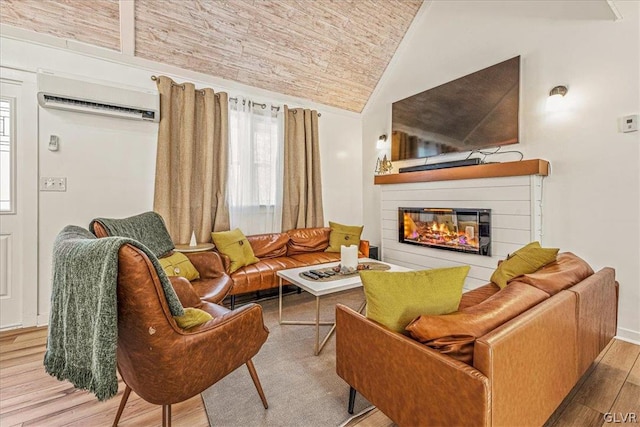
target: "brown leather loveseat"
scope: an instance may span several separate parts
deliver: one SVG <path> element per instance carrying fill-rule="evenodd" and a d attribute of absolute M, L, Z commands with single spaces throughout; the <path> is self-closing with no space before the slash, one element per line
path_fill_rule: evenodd
<path fill-rule="evenodd" d="M 532 274 L 512 280 L 502 291 L 492 283 L 464 294 L 458 312 L 442 316 L 422 316 L 407 327 L 420 326 L 422 334 L 445 328 L 453 332 L 458 326 L 455 322 L 467 322 L 464 331 L 428 341 L 429 346 L 407 336 L 390 330 L 341 304 L 336 308 L 336 358 L 337 372 L 352 388 L 350 407 L 357 391 L 400 426 L 440 425 L 488 426 L 543 425 L 616 333 L 617 315 L 617 285 L 613 268 L 605 268 L 596 273 L 574 254 L 558 254 L 558 260 Z M 505 321 L 476 337 L 470 333 L 485 328 L 497 317 L 503 317 Z"/>
<path fill-rule="evenodd" d="M 340 253 L 325 252 L 329 245 L 330 228 L 326 227 L 294 229 L 283 233 L 274 233 L 246 236 L 253 250 L 255 256 L 261 260 L 257 263 L 243 267 L 229 274 L 230 260 L 225 254 L 220 254 L 224 264 L 225 270 L 230 276 L 233 283 L 229 295 L 231 295 L 231 308 L 235 307 L 235 295 L 278 287 L 278 281 L 277 272 L 286 269 L 308 266 L 332 262 L 340 260 Z M 360 240 L 359 251 L 361 256 L 367 257 L 369 253 L 369 242 L 365 240 Z"/>

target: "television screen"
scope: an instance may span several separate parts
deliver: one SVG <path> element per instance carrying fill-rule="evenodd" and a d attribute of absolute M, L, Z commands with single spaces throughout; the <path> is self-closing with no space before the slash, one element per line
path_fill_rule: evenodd
<path fill-rule="evenodd" d="M 467 151 L 518 143 L 518 126 L 520 69 L 520 57 L 518 56 L 399 101 L 392 103 L 392 144 L 391 157 L 392 161 L 429 157 L 445 153 Z"/>

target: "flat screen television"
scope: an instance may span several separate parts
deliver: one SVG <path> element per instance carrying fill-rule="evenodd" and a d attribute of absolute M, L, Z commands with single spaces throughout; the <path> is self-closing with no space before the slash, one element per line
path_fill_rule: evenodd
<path fill-rule="evenodd" d="M 393 103 L 392 108 L 392 129 L 391 160 L 395 161 L 435 156 L 443 153 L 462 152 L 519 143 L 519 122 L 520 56 L 513 58 Z"/>

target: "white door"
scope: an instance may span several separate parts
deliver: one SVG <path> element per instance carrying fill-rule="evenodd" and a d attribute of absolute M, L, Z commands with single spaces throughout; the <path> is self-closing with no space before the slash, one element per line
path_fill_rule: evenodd
<path fill-rule="evenodd" d="M 37 109 L 36 74 L 0 67 L 0 329 L 35 326 L 37 316 L 37 213 L 38 191 Z"/>

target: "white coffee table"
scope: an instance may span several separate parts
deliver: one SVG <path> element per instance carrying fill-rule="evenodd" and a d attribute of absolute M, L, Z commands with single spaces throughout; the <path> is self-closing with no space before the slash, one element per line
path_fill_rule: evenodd
<path fill-rule="evenodd" d="M 314 354 L 317 356 L 333 333 L 335 329 L 335 322 L 329 321 L 320 321 L 320 297 L 355 288 L 361 287 L 362 283 L 358 274 L 348 276 L 342 279 L 327 281 L 318 281 L 301 277 L 300 273 L 311 270 L 318 270 L 338 265 L 339 261 L 330 263 L 301 267 L 276 272 L 279 279 L 279 324 L 284 325 L 308 325 L 315 326 L 315 339 Z M 315 320 L 311 321 L 303 320 L 282 320 L 282 287 L 284 281 L 299 287 L 316 297 L 316 307 Z M 367 258 L 360 258 L 358 262 L 372 262 L 386 264 L 391 268 L 385 271 L 410 271 L 410 269 L 400 266 L 380 261 Z M 321 342 L 319 329 L 321 325 L 333 326 Z M 359 310 L 360 312 L 365 305 L 364 301 Z"/>

